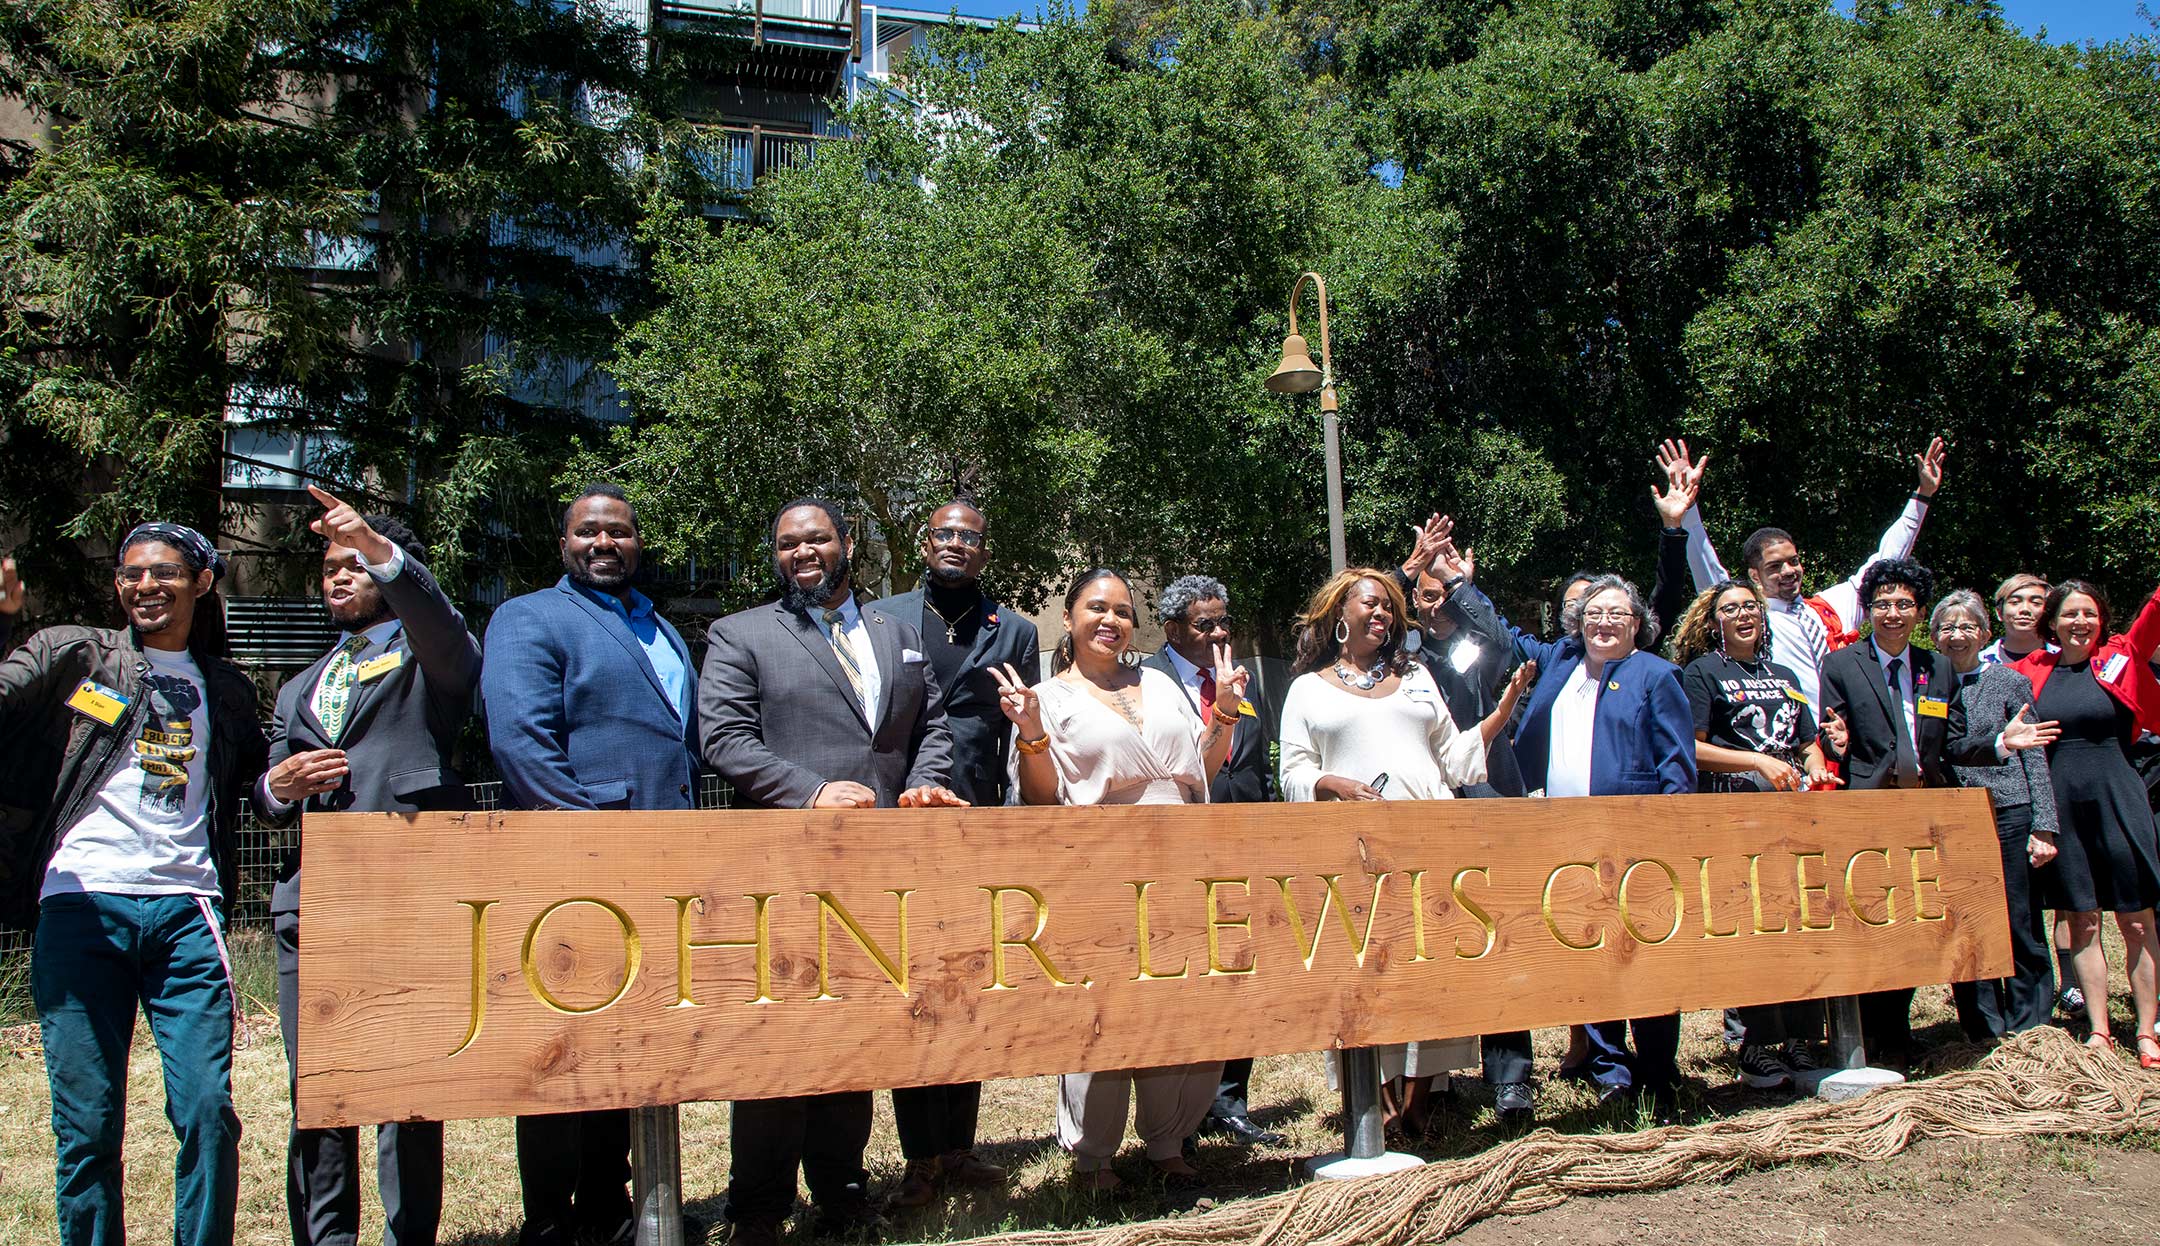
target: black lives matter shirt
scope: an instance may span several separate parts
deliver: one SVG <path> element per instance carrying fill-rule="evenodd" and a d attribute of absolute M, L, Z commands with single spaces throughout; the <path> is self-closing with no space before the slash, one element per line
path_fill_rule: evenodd
<path fill-rule="evenodd" d="M 1695 729 L 1707 742 L 1721 747 L 1767 754 L 1800 766 L 1802 750 L 1817 737 L 1816 721 L 1791 670 L 1771 662 L 1739 662 L 1724 654 L 1712 652 L 1689 663 L 1682 680 L 1693 710 Z M 1700 770 L 1700 786 L 1702 791 L 1744 791 L 1763 790 L 1757 776 L 1749 774 L 1721 774 Z"/>

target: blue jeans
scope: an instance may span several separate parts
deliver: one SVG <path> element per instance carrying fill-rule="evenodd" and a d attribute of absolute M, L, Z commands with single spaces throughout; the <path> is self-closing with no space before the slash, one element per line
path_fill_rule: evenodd
<path fill-rule="evenodd" d="M 161 1056 L 168 1118 L 179 1144 L 174 1171 L 175 1246 L 230 1246 L 234 1239 L 240 1123 L 232 1103 L 233 992 L 216 931 L 195 897 L 66 894 L 42 902 L 33 951 L 32 983 L 50 1084 L 57 1157 L 55 1182 L 60 1241 L 68 1246 L 119 1246 L 124 1241 L 122 1145 L 128 1056 L 139 1002 Z"/>

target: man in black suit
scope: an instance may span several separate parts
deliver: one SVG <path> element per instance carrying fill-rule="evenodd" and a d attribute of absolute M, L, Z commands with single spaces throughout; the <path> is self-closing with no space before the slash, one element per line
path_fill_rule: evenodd
<path fill-rule="evenodd" d="M 480 649 L 460 614 L 420 560 L 423 552 L 407 526 L 384 516 L 364 516 L 321 489 L 309 487 L 326 512 L 310 526 L 327 540 L 320 573 L 324 603 L 343 635 L 336 647 L 280 689 L 272 722 L 270 768 L 255 793 L 266 821 L 286 825 L 302 812 L 404 812 L 465 807 L 466 788 L 451 766 L 452 748 L 471 711 L 481 664 Z M 360 1227 L 360 1182 L 357 1128 L 300 1130 L 295 1124 L 288 1138 L 287 1202 L 295 1246 L 354 1243 Z M 433 1246 L 443 1195 L 443 1125 L 438 1121 L 382 1124 L 377 1131 L 377 1170 L 388 1246 Z M 277 953 L 280 1018 L 291 1081 L 296 1080 L 300 873 L 303 848 L 297 837 L 284 856 L 271 904 Z"/>
<path fill-rule="evenodd" d="M 1143 662 L 1171 676 L 1191 699 L 1203 722 L 1214 704 L 1213 645 L 1230 641 L 1229 593 L 1221 581 L 1205 575 L 1187 575 L 1172 582 L 1158 597 L 1157 610 L 1168 644 Z M 1210 803 L 1264 802 L 1276 798 L 1274 770 L 1270 760 L 1269 733 L 1264 719 L 1250 702 L 1242 703 L 1229 757 L 1210 783 Z M 1226 1061 L 1217 1097 L 1201 1127 L 1202 1132 L 1224 1136 L 1245 1145 L 1283 1145 L 1286 1136 L 1259 1126 L 1249 1115 L 1250 1079 L 1254 1061 L 1249 1057 Z"/>
<path fill-rule="evenodd" d="M 882 601 L 886 613 L 917 626 L 938 685 L 944 692 L 945 717 L 953 738 L 952 789 L 973 806 L 1005 803 L 1010 724 L 998 706 L 999 689 L 990 672 L 1007 666 L 1032 675 L 1039 667 L 1038 637 L 1033 623 L 1015 614 L 1006 617 L 980 587 L 988 553 L 986 517 L 972 503 L 957 498 L 930 515 L 922 547 L 925 574 L 920 588 Z M 890 1202 L 898 1208 L 922 1207 L 934 1200 L 941 1185 L 1002 1186 L 1009 1174 L 973 1152 L 982 1084 L 978 1082 L 892 1090 L 895 1123 L 907 1169 Z"/>
<path fill-rule="evenodd" d="M 1993 739 L 1970 737 L 1953 664 L 1943 655 L 1913 648 L 1910 642 L 1934 583 L 1931 571 L 1910 559 L 1882 559 L 1868 566 L 1861 580 L 1859 601 L 1867 611 L 1871 632 L 1864 640 L 1833 652 L 1822 666 L 1823 719 L 1850 790 L 1956 787 L 1952 765 L 1993 766 L 2007 758 L 2009 751 L 2047 744 L 2055 737 L 2054 724 L 2028 722 L 2023 713 Z M 1909 1060 L 1911 988 L 1861 996 L 1862 1025 L 1872 1059 L 1883 1067 L 1902 1067 Z"/>
<path fill-rule="evenodd" d="M 783 506 L 772 527 L 780 600 L 714 621 L 699 683 L 698 730 L 705 762 L 729 782 L 743 805 L 754 808 L 843 808 L 959 806 L 969 803 L 949 789 L 953 745 L 938 681 L 913 617 L 857 601 L 851 583 L 852 540 L 841 509 L 829 501 L 805 498 Z M 872 1096 L 866 1091 L 735 1102 L 731 1122 L 731 1168 L 726 1210 L 737 1246 L 777 1246 L 781 1225 L 794 1206 L 798 1166 L 817 1210 L 816 1235 L 840 1235 L 873 1226 L 863 1155 L 871 1132 Z"/>

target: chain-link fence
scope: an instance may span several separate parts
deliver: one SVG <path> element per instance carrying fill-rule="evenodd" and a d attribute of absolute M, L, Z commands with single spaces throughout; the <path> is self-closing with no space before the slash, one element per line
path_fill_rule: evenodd
<path fill-rule="evenodd" d="M 271 894 L 285 850 L 298 833 L 298 824 L 283 828 L 266 825 L 256 818 L 250 802 L 243 801 L 239 837 L 239 881 L 228 926 L 234 934 L 251 929 L 269 931 Z M 26 1015 L 28 1011 L 30 960 L 32 937 L 28 931 L 0 930 L 0 1015 Z M 732 793 L 719 775 L 700 775 L 697 792 L 698 809 L 728 808 Z M 501 782 L 470 784 L 470 809 L 494 810 L 502 807 Z"/>

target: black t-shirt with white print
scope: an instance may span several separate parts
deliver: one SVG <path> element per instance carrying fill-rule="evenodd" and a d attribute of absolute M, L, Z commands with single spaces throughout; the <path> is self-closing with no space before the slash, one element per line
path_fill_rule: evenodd
<path fill-rule="evenodd" d="M 1692 661 L 1683 673 L 1683 684 L 1692 706 L 1696 731 L 1713 745 L 1775 756 L 1799 766 L 1802 750 L 1817 738 L 1816 720 L 1791 670 L 1771 662 L 1742 662 L 1714 651 Z M 1762 791 L 1760 777 L 1750 774 L 1719 774 L 1700 770 L 1700 788 L 1704 791 Z"/>

